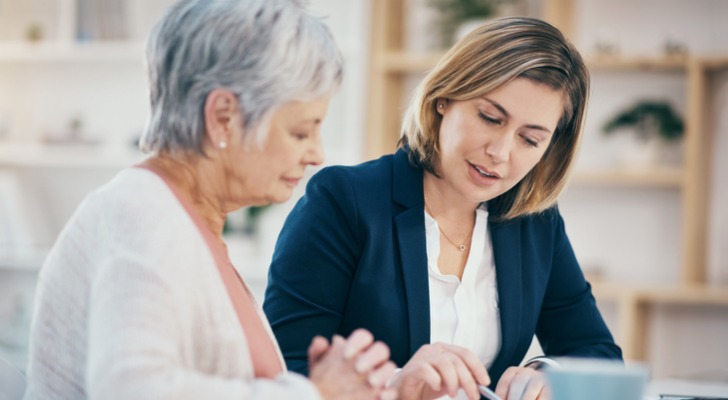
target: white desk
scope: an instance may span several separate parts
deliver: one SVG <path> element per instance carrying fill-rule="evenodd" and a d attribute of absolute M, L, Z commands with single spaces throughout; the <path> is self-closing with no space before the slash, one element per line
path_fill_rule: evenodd
<path fill-rule="evenodd" d="M 680 394 L 698 396 L 728 397 L 728 382 L 705 382 L 689 381 L 669 379 L 652 381 L 648 387 L 648 391 L 645 400 L 659 400 L 659 394 Z"/>

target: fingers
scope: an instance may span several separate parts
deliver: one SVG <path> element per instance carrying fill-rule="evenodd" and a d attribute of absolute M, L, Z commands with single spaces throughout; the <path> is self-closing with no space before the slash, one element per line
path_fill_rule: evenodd
<path fill-rule="evenodd" d="M 430 345 L 426 345 L 420 348 L 399 374 L 394 383 L 403 387 L 416 388 L 420 392 L 425 384 L 432 392 L 431 394 L 437 397 L 447 394 L 452 397 L 456 396 L 459 390 L 463 389 L 470 399 L 479 399 L 477 383 L 489 384 L 490 380 L 484 365 L 468 350 L 460 347 L 438 343 Z"/>
<path fill-rule="evenodd" d="M 510 367 L 502 376 L 496 388 L 496 393 L 502 398 L 508 400 L 548 400 L 550 397 L 545 378 L 541 372 L 529 368 L 515 367 Z"/>
<path fill-rule="evenodd" d="M 324 398 L 378 399 L 387 400 L 394 400 L 398 394 L 395 390 L 384 388 L 394 374 L 396 367 L 393 363 L 387 361 L 390 353 L 388 347 L 381 343 L 372 344 L 373 340 L 372 335 L 364 331 L 353 332 L 348 340 L 338 335 L 333 336 L 329 345 L 325 339 L 317 337 L 312 341 L 308 351 L 309 360 L 320 360 L 311 364 L 309 377 Z M 352 356 L 347 360 L 347 351 Z"/>
<path fill-rule="evenodd" d="M 390 356 L 390 350 L 383 342 L 377 342 L 372 345 L 356 358 L 355 369 L 360 373 L 366 373 L 375 367 L 388 360 Z"/>
<path fill-rule="evenodd" d="M 525 382 L 525 387 L 521 396 L 521 400 L 546 400 L 548 396 L 545 390 L 547 386 L 546 381 L 542 373 L 534 370 L 529 377 L 522 378 Z M 514 382 L 520 384 L 521 376 L 517 376 Z"/>
<path fill-rule="evenodd" d="M 344 356 L 348 361 L 367 348 L 373 343 L 374 339 L 372 334 L 368 331 L 364 329 L 357 329 L 348 338 L 344 352 Z"/>
<path fill-rule="evenodd" d="M 476 382 L 471 372 L 466 365 L 461 359 L 457 359 L 455 363 L 455 367 L 459 378 L 460 386 L 465 392 L 469 399 L 478 400 L 480 397 Z"/>
<path fill-rule="evenodd" d="M 375 388 L 381 388 L 385 387 L 395 374 L 396 369 L 396 365 L 392 362 L 388 361 L 370 373 L 369 372 L 368 381 L 371 386 Z"/>
<path fill-rule="evenodd" d="M 470 350 L 457 346 L 438 343 L 433 345 L 435 353 L 446 362 L 437 369 L 442 372 L 445 368 L 452 372 L 447 376 L 443 376 L 443 381 L 448 389 L 448 393 L 451 397 L 455 396 L 457 392 L 457 388 L 462 388 L 470 399 L 478 399 L 480 396 L 476 385 L 481 384 L 486 386 L 490 384 L 490 378 L 484 365 L 480 361 Z M 455 377 L 454 380 L 450 382 L 453 373 Z M 453 384 L 456 385 L 456 390 L 452 390 Z"/>
<path fill-rule="evenodd" d="M 517 371 L 517 367 L 510 367 L 503 373 L 496 387 L 495 391 L 497 395 L 503 399 L 508 399 L 509 390 L 511 382 L 515 375 Z"/>
<path fill-rule="evenodd" d="M 330 348 L 329 349 L 329 353 L 340 355 L 342 358 L 345 351 L 346 344 L 346 340 L 342 336 L 338 335 L 333 335 Z"/>
<path fill-rule="evenodd" d="M 460 380 L 455 365 L 458 359 L 454 354 L 445 352 L 439 355 L 431 362 L 433 366 L 437 371 L 447 392 L 450 397 L 455 397 L 460 386 Z M 472 382 L 472 377 L 469 378 Z"/>
<path fill-rule="evenodd" d="M 462 360 L 478 384 L 486 386 L 490 385 L 491 381 L 487 370 L 481 361 L 470 351 L 464 348 L 457 346 L 447 346 L 449 350 L 458 355 Z M 476 394 L 477 392 L 477 386 L 476 388 Z"/>
<path fill-rule="evenodd" d="M 398 397 L 398 392 L 396 389 L 392 388 L 393 389 L 386 389 L 379 393 L 379 400 L 396 400 Z"/>
<path fill-rule="evenodd" d="M 434 392 L 441 392 L 443 384 L 441 375 L 438 372 L 432 365 L 428 364 L 424 364 L 419 367 L 415 377 L 423 382 Z"/>
<path fill-rule="evenodd" d="M 320 336 L 316 336 L 312 341 L 308 349 L 308 361 L 309 365 L 316 363 L 320 360 L 329 348 L 329 342 L 324 338 Z"/>

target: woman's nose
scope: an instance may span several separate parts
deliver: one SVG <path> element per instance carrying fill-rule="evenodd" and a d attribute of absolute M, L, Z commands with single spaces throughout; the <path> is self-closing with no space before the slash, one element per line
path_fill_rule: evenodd
<path fill-rule="evenodd" d="M 516 134 L 508 132 L 497 136 L 485 145 L 485 153 L 492 158 L 495 163 L 501 163 L 509 160 L 511 150 Z"/>
<path fill-rule="evenodd" d="M 306 156 L 303 162 L 308 165 L 312 165 L 316 166 L 322 164 L 324 160 L 324 152 L 322 144 L 320 139 L 316 139 L 314 144 L 312 144 L 310 149 L 307 151 Z"/>

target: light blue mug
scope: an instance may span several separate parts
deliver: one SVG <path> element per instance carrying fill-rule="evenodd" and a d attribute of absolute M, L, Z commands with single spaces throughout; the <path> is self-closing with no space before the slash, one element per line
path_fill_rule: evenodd
<path fill-rule="evenodd" d="M 603 360 L 581 359 L 558 359 L 562 367 L 550 367 L 545 371 L 552 393 L 552 399 L 557 400 L 642 400 L 647 382 L 648 372 L 646 368 L 640 365 L 627 365 L 617 362 Z"/>

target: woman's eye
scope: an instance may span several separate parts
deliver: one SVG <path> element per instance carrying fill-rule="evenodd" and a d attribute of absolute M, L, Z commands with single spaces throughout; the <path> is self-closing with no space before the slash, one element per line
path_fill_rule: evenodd
<path fill-rule="evenodd" d="M 529 137 L 524 135 L 523 137 L 522 135 L 523 140 L 530 146 L 534 147 L 538 147 L 539 143 L 535 140 Z"/>
<path fill-rule="evenodd" d="M 502 121 L 499 119 L 490 116 L 481 112 L 480 114 L 479 112 L 479 117 L 487 123 L 493 125 L 501 125 Z"/>
<path fill-rule="evenodd" d="M 297 139 L 302 141 L 305 140 L 309 137 L 308 133 L 294 133 L 294 137 L 298 138 Z"/>

